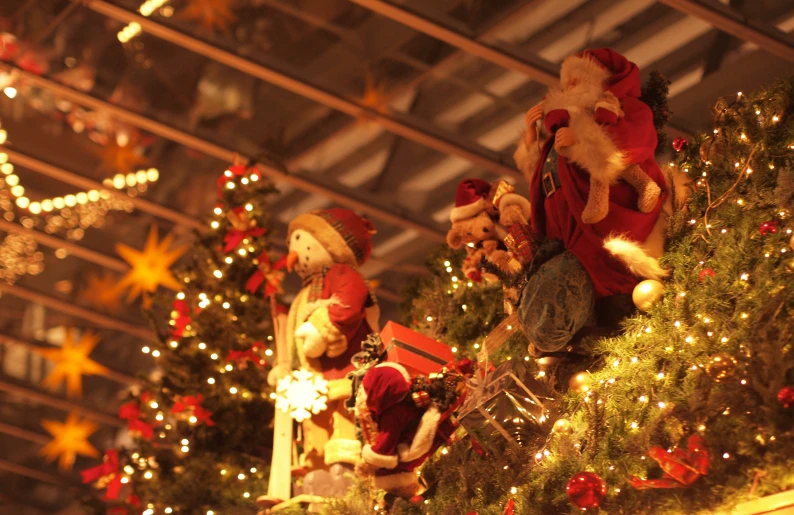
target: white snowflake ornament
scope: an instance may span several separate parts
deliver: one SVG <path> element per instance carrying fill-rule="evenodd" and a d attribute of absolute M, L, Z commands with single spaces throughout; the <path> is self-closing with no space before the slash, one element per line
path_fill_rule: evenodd
<path fill-rule="evenodd" d="M 321 412 L 327 408 L 327 396 L 328 390 L 327 381 L 321 376 L 304 369 L 294 371 L 280 380 L 277 385 L 276 407 L 286 413 L 299 422 L 303 421 Z"/>

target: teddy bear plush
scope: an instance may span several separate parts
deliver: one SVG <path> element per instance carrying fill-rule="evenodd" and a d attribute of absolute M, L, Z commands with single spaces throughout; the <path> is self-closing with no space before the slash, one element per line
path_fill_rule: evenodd
<path fill-rule="evenodd" d="M 458 186 L 455 205 L 450 214 L 452 225 L 447 234 L 447 244 L 455 250 L 465 246 L 468 254 L 464 267 L 464 271 L 470 279 L 477 276 L 483 260 L 487 260 L 495 264 L 505 272 L 515 271 L 521 266 L 503 244 L 508 228 L 516 224 L 527 224 L 530 212 L 530 205 L 526 199 L 513 192 L 511 187 L 505 183 L 491 184 L 481 179 L 464 179 Z"/>

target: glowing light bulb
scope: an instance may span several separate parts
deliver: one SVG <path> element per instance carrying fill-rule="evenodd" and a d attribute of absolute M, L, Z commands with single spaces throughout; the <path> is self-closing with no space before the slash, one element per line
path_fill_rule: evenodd
<path fill-rule="evenodd" d="M 219 270 L 215 270 L 213 273 L 214 276 L 219 279 L 223 277 L 223 273 Z"/>
<path fill-rule="evenodd" d="M 161 354 L 159 350 L 155 350 L 152 352 L 152 356 L 156 358 L 160 356 L 160 354 Z"/>
<path fill-rule="evenodd" d="M 229 391 L 230 391 L 231 394 L 236 394 L 238 391 L 239 390 L 235 387 L 231 387 Z"/>

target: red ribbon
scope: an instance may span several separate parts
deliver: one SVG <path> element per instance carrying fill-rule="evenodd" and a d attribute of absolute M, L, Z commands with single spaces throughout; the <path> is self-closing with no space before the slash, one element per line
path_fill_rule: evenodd
<path fill-rule="evenodd" d="M 140 507 L 140 499 L 134 494 L 130 493 L 125 502 L 125 506 L 118 506 L 112 507 L 108 509 L 108 515 L 126 515 L 137 514 L 141 512 Z"/>
<path fill-rule="evenodd" d="M 223 189 L 227 182 L 231 180 L 235 177 L 241 176 L 245 174 L 248 168 L 244 165 L 233 165 L 228 168 L 219 178 L 217 181 L 217 197 L 218 199 L 222 198 L 223 193 Z M 227 175 L 226 172 L 227 171 L 231 172 L 231 175 Z"/>
<path fill-rule="evenodd" d="M 170 334 L 172 338 L 182 338 L 187 327 L 191 322 L 189 306 L 185 300 L 175 300 L 172 306 L 173 310 L 177 312 L 177 316 L 173 320 L 175 322 Z"/>
<path fill-rule="evenodd" d="M 284 273 L 283 271 L 286 267 L 286 255 L 272 264 L 266 250 L 257 258 L 259 262 L 257 271 L 250 277 L 246 284 L 246 289 L 249 293 L 254 294 L 258 291 L 262 284 L 265 283 L 264 296 L 268 297 L 278 293 L 282 293 L 281 284 L 284 278 Z"/>
<path fill-rule="evenodd" d="M 97 466 L 81 471 L 83 483 L 86 484 L 95 482 L 107 476 L 112 476 L 110 481 L 106 488 L 105 499 L 112 500 L 117 499 L 122 485 L 121 480 L 121 476 L 118 472 L 119 468 L 118 453 L 116 450 L 110 450 L 105 452 L 103 459 L 103 463 Z"/>
<path fill-rule="evenodd" d="M 151 440 L 154 435 L 154 427 L 141 419 L 140 405 L 138 401 L 131 401 L 120 406 L 119 411 L 119 418 L 128 421 L 128 430 L 133 433 L 138 433 L 140 437 L 146 440 Z M 148 400 L 151 396 L 146 392 L 140 396 L 140 402 L 145 402 L 144 397 Z"/>
<path fill-rule="evenodd" d="M 248 359 L 263 368 L 265 364 L 265 360 L 260 357 L 256 351 L 264 350 L 264 346 L 263 342 L 255 342 L 250 348 L 242 351 L 238 351 L 234 350 L 230 351 L 226 359 L 227 362 L 235 361 L 239 365 L 243 363 Z"/>
<path fill-rule="evenodd" d="M 201 405 L 203 397 L 200 393 L 195 396 L 177 396 L 177 399 L 172 408 L 171 412 L 175 414 L 181 413 L 188 410 L 192 410 L 192 413 L 196 418 L 198 422 L 203 422 L 210 427 L 215 425 L 211 418 L 212 413 L 204 409 Z"/>
<path fill-rule="evenodd" d="M 504 510 L 503 515 L 514 515 L 515 513 L 515 503 L 514 499 L 509 499 L 506 504 Z"/>
<path fill-rule="evenodd" d="M 635 488 L 639 489 L 662 488 L 680 488 L 692 485 L 695 481 L 703 475 L 707 475 L 711 460 L 711 456 L 707 448 L 703 437 L 698 434 L 694 434 L 689 437 L 687 444 L 687 450 L 678 447 L 672 454 L 660 447 L 653 447 L 648 453 L 650 457 L 657 461 L 664 473 L 660 479 L 641 479 L 633 476 L 629 478 L 629 483 Z"/>

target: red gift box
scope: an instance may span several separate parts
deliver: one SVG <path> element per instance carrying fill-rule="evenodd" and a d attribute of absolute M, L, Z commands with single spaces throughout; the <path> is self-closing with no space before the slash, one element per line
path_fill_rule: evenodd
<path fill-rule="evenodd" d="M 398 324 L 390 321 L 381 329 L 380 336 L 387 353 L 387 361 L 395 362 L 405 367 L 412 377 L 422 374 L 426 376 L 432 373 L 438 373 L 447 364 L 454 361 L 454 356 L 450 347 L 445 344 L 423 335 Z"/>

